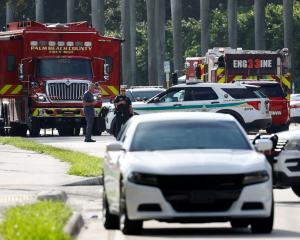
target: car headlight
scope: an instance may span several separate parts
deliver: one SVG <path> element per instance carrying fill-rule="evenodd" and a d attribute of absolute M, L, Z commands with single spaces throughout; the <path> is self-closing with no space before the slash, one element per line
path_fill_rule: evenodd
<path fill-rule="evenodd" d="M 255 184 L 265 182 L 269 180 L 269 175 L 267 171 L 264 170 L 262 171 L 253 172 L 245 174 L 243 181 L 243 184 L 246 185 Z"/>
<path fill-rule="evenodd" d="M 48 101 L 45 95 L 41 94 L 38 94 L 34 95 L 34 100 L 38 102 L 48 102 Z"/>
<path fill-rule="evenodd" d="M 296 139 L 288 141 L 287 145 L 285 146 L 284 150 L 296 150 L 300 151 L 300 139 Z"/>
<path fill-rule="evenodd" d="M 129 181 L 136 184 L 146 185 L 153 186 L 157 186 L 158 184 L 158 178 L 156 176 L 149 174 L 140 173 L 136 172 L 131 172 L 128 177 L 128 181 Z"/>

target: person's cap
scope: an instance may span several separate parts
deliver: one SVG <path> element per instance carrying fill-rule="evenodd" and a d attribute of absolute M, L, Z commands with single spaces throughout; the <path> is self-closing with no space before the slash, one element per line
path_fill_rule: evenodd
<path fill-rule="evenodd" d="M 125 85 L 121 85 L 120 88 L 120 90 L 126 90 L 127 86 Z"/>

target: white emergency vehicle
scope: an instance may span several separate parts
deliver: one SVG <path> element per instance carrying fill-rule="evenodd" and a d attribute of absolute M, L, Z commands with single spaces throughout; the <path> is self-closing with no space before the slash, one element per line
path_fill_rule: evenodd
<path fill-rule="evenodd" d="M 146 102 L 137 102 L 133 103 L 133 109 L 136 114 L 141 114 L 157 112 L 176 112 L 180 111 L 203 112 L 213 112 L 229 114 L 236 118 L 245 129 L 249 131 L 269 128 L 268 127 L 272 124 L 271 116 L 269 110 L 269 99 L 259 91 L 256 87 L 245 85 L 238 83 L 218 84 L 220 83 L 206 83 L 192 82 L 190 83 L 176 85 L 163 92 Z"/>

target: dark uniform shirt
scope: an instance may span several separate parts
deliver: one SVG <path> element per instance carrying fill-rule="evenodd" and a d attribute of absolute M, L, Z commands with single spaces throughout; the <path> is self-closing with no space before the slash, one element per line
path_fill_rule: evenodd
<path fill-rule="evenodd" d="M 94 106 L 85 106 L 84 109 L 84 114 L 88 117 L 95 117 L 95 113 Z M 88 103 L 93 103 L 95 101 L 94 98 L 93 94 L 91 92 L 87 91 L 86 91 L 83 96 L 83 100 Z"/>
<path fill-rule="evenodd" d="M 130 99 L 127 96 L 119 95 L 115 98 L 114 103 L 118 103 L 125 100 L 126 104 L 122 104 L 118 105 L 118 107 L 116 109 L 116 114 L 120 114 L 129 116 L 131 115 L 130 108 L 131 104 L 132 104 Z"/>

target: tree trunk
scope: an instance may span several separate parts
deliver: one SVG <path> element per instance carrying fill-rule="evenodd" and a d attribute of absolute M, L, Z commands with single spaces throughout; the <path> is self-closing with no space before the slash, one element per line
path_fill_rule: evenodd
<path fill-rule="evenodd" d="M 284 47 L 289 49 L 290 52 L 292 52 L 293 44 L 293 4 L 293 0 L 283 0 L 283 5 L 284 23 Z"/>
<path fill-rule="evenodd" d="M 165 16 L 166 18 L 165 11 L 165 0 L 157 0 L 156 3 L 155 8 L 155 12 L 156 18 L 155 16 L 156 24 L 155 22 L 156 28 L 156 43 L 157 55 L 156 53 L 157 59 L 156 61 L 157 65 L 157 83 L 160 87 L 164 85 L 165 77 L 164 70 L 165 50 Z"/>
<path fill-rule="evenodd" d="M 92 24 L 100 34 L 100 35 L 104 35 L 105 28 L 104 25 L 104 0 L 91 0 L 91 4 L 92 20 Z"/>
<path fill-rule="evenodd" d="M 255 49 L 260 50 L 265 50 L 265 1 L 263 0 L 254 0 L 254 4 L 255 22 Z M 285 1 L 287 0 L 283 0 Z"/>
<path fill-rule="evenodd" d="M 181 25 L 182 17 L 182 0 L 171 0 L 171 13 L 172 17 L 173 35 L 173 51 L 174 67 L 174 71 L 183 70 L 183 56 L 182 35 L 182 23 Z"/>
<path fill-rule="evenodd" d="M 229 46 L 233 48 L 237 48 L 237 0 L 228 0 L 228 6 L 227 4 L 228 14 L 228 40 Z"/>
<path fill-rule="evenodd" d="M 7 24 L 14 21 L 14 13 L 13 8 L 14 10 L 13 2 L 10 0 L 6 2 L 6 24 Z"/>
<path fill-rule="evenodd" d="M 209 49 L 210 33 L 210 18 L 209 20 L 210 13 L 209 0 L 200 0 L 200 11 L 201 29 L 201 55 L 204 56 L 208 50 Z"/>
<path fill-rule="evenodd" d="M 74 22 L 74 0 L 67 0 L 67 22 Z"/>
<path fill-rule="evenodd" d="M 135 85 L 137 84 L 136 79 L 136 0 L 130 0 L 129 10 L 130 14 L 130 56 L 131 60 L 130 62 L 131 68 L 130 85 Z"/>
<path fill-rule="evenodd" d="M 42 0 L 35 0 L 36 12 L 36 21 L 43 23 L 44 21 L 44 1 Z"/>
<path fill-rule="evenodd" d="M 126 85 L 130 84 L 131 71 L 130 60 L 130 47 L 131 43 L 130 34 L 130 17 L 129 8 L 130 0 L 121 0 L 121 32 L 122 38 L 124 41 L 122 45 L 122 83 Z"/>
<path fill-rule="evenodd" d="M 157 85 L 157 75 L 156 56 L 157 54 L 155 40 L 156 39 L 155 32 L 155 2 L 158 0 L 146 0 L 147 8 L 147 21 L 148 27 L 147 31 L 148 35 L 148 81 L 150 85 Z"/>

